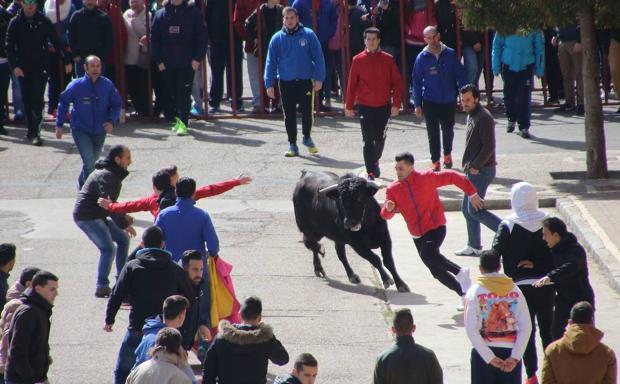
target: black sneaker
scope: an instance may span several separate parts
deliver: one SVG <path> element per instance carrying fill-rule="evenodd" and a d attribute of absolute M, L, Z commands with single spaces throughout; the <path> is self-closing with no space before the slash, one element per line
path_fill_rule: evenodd
<path fill-rule="evenodd" d="M 219 106 L 211 106 L 210 108 L 209 106 L 208 113 L 211 114 L 212 114 L 220 112 L 220 110 Z"/>
<path fill-rule="evenodd" d="M 506 128 L 506 132 L 509 133 L 510 133 L 514 132 L 516 124 L 516 122 L 512 121 L 508 121 Z"/>
<path fill-rule="evenodd" d="M 43 145 L 43 141 L 42 140 L 38 135 L 31 140 L 31 143 L 35 146 L 41 146 Z"/>
<path fill-rule="evenodd" d="M 111 292 L 111 291 L 110 287 L 97 287 L 95 293 L 95 297 L 100 298 L 106 298 L 110 296 Z"/>
<path fill-rule="evenodd" d="M 554 109 L 554 113 L 570 113 L 574 112 L 576 108 L 571 104 L 567 103 L 563 103 L 559 108 Z"/>
<path fill-rule="evenodd" d="M 519 130 L 518 135 L 525 139 L 529 139 L 530 137 L 529 130 L 527 129 L 522 129 L 524 130 Z"/>
<path fill-rule="evenodd" d="M 585 112 L 584 107 L 583 105 L 577 105 L 575 112 L 575 115 L 580 116 L 584 116 Z"/>

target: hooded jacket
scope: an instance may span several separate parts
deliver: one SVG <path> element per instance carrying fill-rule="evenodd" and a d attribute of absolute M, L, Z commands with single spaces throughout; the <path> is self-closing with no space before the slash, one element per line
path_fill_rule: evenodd
<path fill-rule="evenodd" d="M 9 341 L 9 350 L 7 363 L 5 369 L 5 380 L 19 383 L 32 384 L 46 381 L 50 361 L 49 356 L 49 345 L 50 319 L 53 306 L 35 291 L 29 287 L 22 297 L 22 303 L 15 312 L 11 321 L 10 330 L 6 336 Z"/>
<path fill-rule="evenodd" d="M 493 74 L 497 76 L 501 73 L 502 67 L 506 66 L 510 71 L 517 72 L 525 70 L 530 65 L 534 66 L 534 75 L 541 77 L 543 76 L 545 67 L 544 60 L 544 39 L 542 33 L 537 31 L 525 35 L 515 34 L 506 36 L 496 33 L 492 45 L 492 68 Z"/>
<path fill-rule="evenodd" d="M 187 364 L 178 355 L 168 353 L 164 350 L 160 350 L 155 352 L 152 358 L 139 366 L 130 373 L 126 382 L 128 384 L 191 384 L 192 380 L 180 368 Z"/>
<path fill-rule="evenodd" d="M 167 297 L 177 294 L 183 295 L 191 302 L 193 294 L 191 284 L 186 272 L 177 264 L 172 261 L 170 253 L 161 249 L 151 248 L 146 248 L 138 252 L 136 259 L 127 262 L 123 268 L 113 289 L 108 302 L 106 313 L 106 324 L 114 324 L 116 315 L 124 299 L 129 298 L 132 307 L 130 312 L 128 329 L 141 332 L 146 318 L 155 316 L 161 312 L 162 304 Z"/>
<path fill-rule="evenodd" d="M 114 45 L 114 35 L 111 21 L 108 15 L 103 11 L 97 8 L 90 10 L 83 8 L 73 13 L 69 23 L 68 32 L 69 43 L 74 57 L 79 57 L 83 60 L 90 55 L 97 55 L 104 63 Z"/>
<path fill-rule="evenodd" d="M 590 324 L 570 324 L 562 338 L 549 345 L 545 351 L 541 384 L 612 384 L 617 382 L 617 361 L 614 351 L 609 347 L 601 342 L 603 333 Z"/>
<path fill-rule="evenodd" d="M 572 305 L 580 301 L 587 301 L 594 307 L 594 293 L 589 281 L 587 259 L 585 251 L 572 233 L 568 232 L 551 250 L 554 268 L 548 275 L 554 285 L 557 297 Z"/>
<path fill-rule="evenodd" d="M 438 384 L 443 384 L 443 373 L 436 356 L 433 351 L 415 343 L 414 338 L 410 335 L 405 336 L 397 336 L 396 344 L 379 355 L 375 366 L 373 378 L 373 384 L 425 384 L 429 383 Z"/>
<path fill-rule="evenodd" d="M 316 17 L 316 21 L 317 27 L 315 32 L 322 47 L 326 47 L 330 40 L 337 30 L 338 14 L 336 8 L 331 0 L 296 0 L 292 2 L 292 7 L 296 9 L 299 15 L 299 22 L 313 30 L 313 17 Z"/>
<path fill-rule="evenodd" d="M 203 384 L 257 384 L 266 383 L 268 360 L 279 366 L 288 364 L 289 358 L 288 352 L 276 338 L 271 327 L 265 323 L 255 326 L 243 324 L 233 324 L 224 320 L 219 323 L 219 333 L 208 350 L 205 358 L 203 372 Z"/>
<path fill-rule="evenodd" d="M 511 357 L 517 360 L 521 360 L 531 334 L 532 326 L 526 300 L 518 286 L 508 277 L 501 273 L 486 273 L 479 277 L 476 284 L 472 285 L 465 295 L 465 307 L 464 322 L 467 335 L 476 351 L 487 364 L 496 356 L 490 347 L 511 348 Z"/>
<path fill-rule="evenodd" d="M 9 348 L 9 340 L 8 333 L 9 335 L 11 321 L 16 311 L 22 303 L 22 298 L 16 298 L 12 299 L 4 305 L 0 319 L 0 332 L 2 332 L 1 336 L 0 345 L 0 373 L 4 374 L 8 356 Z"/>

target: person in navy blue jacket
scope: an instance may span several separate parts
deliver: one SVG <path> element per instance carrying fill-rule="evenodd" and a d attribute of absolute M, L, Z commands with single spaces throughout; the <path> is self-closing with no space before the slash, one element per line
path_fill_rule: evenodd
<path fill-rule="evenodd" d="M 415 109 L 415 113 L 418 118 L 424 113 L 426 124 L 433 171 L 439 171 L 441 167 L 439 162 L 440 158 L 441 142 L 443 142 L 444 167 L 448 169 L 452 168 L 452 161 L 451 154 L 454 135 L 455 113 L 457 90 L 468 83 L 465 69 L 458 58 L 454 50 L 443 44 L 439 33 L 436 27 L 430 26 L 423 29 L 424 39 L 427 45 L 416 58 L 413 71 L 413 98 Z M 442 134 L 440 139 L 440 125 Z"/>
<path fill-rule="evenodd" d="M 286 157 L 299 156 L 299 151 L 296 143 L 297 137 L 297 128 L 296 113 L 298 104 L 302 117 L 302 123 L 303 143 L 308 149 L 311 154 L 316 154 L 318 150 L 311 137 L 311 130 L 313 122 L 313 112 L 314 92 L 320 91 L 325 77 L 325 62 L 320 43 L 315 33 L 310 29 L 303 26 L 299 21 L 298 11 L 292 7 L 285 7 L 283 11 L 283 28 L 272 37 L 269 45 L 264 75 L 264 80 L 267 94 L 271 99 L 275 99 L 275 83 L 278 78 L 283 107 L 285 123 L 289 144 L 289 150 L 284 153 Z"/>
<path fill-rule="evenodd" d="M 153 18 L 150 37 L 151 41 L 152 57 L 158 68 L 163 74 L 165 85 L 170 98 L 169 105 L 164 107 L 166 117 L 175 116 L 176 120 L 174 131 L 179 135 L 186 135 L 191 105 L 191 93 L 194 74 L 206 54 L 207 44 L 207 30 L 200 11 L 193 1 L 181 0 L 170 0 L 165 3 L 164 8 L 160 9 Z"/>
<path fill-rule="evenodd" d="M 107 134 L 112 132 L 114 125 L 118 123 L 122 101 L 120 96 L 112 81 L 101 75 L 101 60 L 96 56 L 88 56 L 84 63 L 85 75 L 72 81 L 60 95 L 56 120 L 56 138 L 61 140 L 63 133 L 63 124 L 70 105 L 73 105 L 70 124 L 72 136 L 83 162 L 82 170 L 78 178 L 78 190 L 81 189 L 88 176 L 95 168 L 95 163 L 101 154 L 105 139 Z"/>

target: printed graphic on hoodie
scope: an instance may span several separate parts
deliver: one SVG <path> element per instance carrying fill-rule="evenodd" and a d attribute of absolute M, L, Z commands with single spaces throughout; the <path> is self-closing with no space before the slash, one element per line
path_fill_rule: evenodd
<path fill-rule="evenodd" d="M 493 292 L 477 295 L 482 323 L 480 330 L 481 335 L 486 342 L 508 342 L 515 343 L 517 335 L 517 319 L 515 314 L 517 309 L 517 304 L 519 296 L 518 292 L 511 292 L 505 296 L 499 296 Z"/>

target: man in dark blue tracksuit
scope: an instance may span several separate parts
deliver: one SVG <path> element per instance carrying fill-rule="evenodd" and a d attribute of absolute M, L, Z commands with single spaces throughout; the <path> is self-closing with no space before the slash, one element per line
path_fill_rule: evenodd
<path fill-rule="evenodd" d="M 440 157 L 441 141 L 443 141 L 444 166 L 449 169 L 453 166 L 451 155 L 454 132 L 456 98 L 458 89 L 468 83 L 465 69 L 457 57 L 455 51 L 441 43 L 440 35 L 435 26 L 430 26 L 424 29 L 424 39 L 427 45 L 416 59 L 413 72 L 413 95 L 416 117 L 421 117 L 424 111 L 432 163 L 432 168 L 435 172 L 440 170 Z M 440 140 L 440 125 L 442 134 L 444 140 Z"/>

